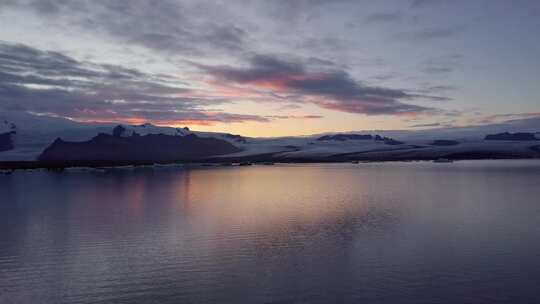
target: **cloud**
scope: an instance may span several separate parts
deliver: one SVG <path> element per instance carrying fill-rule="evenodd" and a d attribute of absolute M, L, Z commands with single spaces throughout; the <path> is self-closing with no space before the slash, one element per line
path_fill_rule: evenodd
<path fill-rule="evenodd" d="M 425 89 L 426 92 L 430 92 L 434 93 L 441 92 L 453 91 L 457 89 L 457 87 L 448 85 L 432 85 L 434 86 L 429 86 L 426 88 Z"/>
<path fill-rule="evenodd" d="M 263 89 L 276 93 L 297 94 L 302 101 L 315 104 L 327 109 L 345 112 L 371 115 L 388 114 L 392 115 L 407 114 L 416 114 L 431 110 L 430 108 L 402 102 L 402 100 L 408 100 L 418 98 L 437 99 L 442 97 L 436 97 L 410 94 L 403 90 L 381 87 L 369 86 L 355 80 L 345 71 L 337 69 L 325 70 L 311 70 L 298 61 L 289 60 L 267 55 L 254 55 L 245 67 L 196 65 L 201 69 L 212 76 L 219 82 L 227 84 L 231 83 Z"/>
<path fill-rule="evenodd" d="M 514 113 L 498 114 L 485 116 L 481 117 L 477 123 L 487 124 L 492 123 L 499 123 L 503 122 L 508 123 L 519 122 L 523 120 L 530 119 L 535 119 L 540 118 L 540 112 L 531 112 L 529 113 Z"/>
<path fill-rule="evenodd" d="M 417 128 L 432 127 L 439 127 L 443 125 L 440 123 L 428 123 L 426 124 L 417 124 L 409 126 L 409 127 L 413 128 Z"/>
<path fill-rule="evenodd" d="M 208 109 L 208 107 L 230 102 L 230 100 L 198 95 L 189 89 L 175 84 L 173 76 L 146 73 L 117 65 L 101 64 L 79 61 L 61 53 L 39 50 L 25 45 L 0 42 L 0 110 L 11 110 L 26 111 L 64 117 L 82 121 L 119 121 L 140 120 L 158 123 L 181 121 L 206 124 L 220 122 L 237 122 L 254 121 L 265 122 L 270 120 L 262 116 L 237 114 Z"/>
<path fill-rule="evenodd" d="M 191 5 L 187 2 L 169 0 L 151 1 L 141 0 L 119 1 L 109 1 L 99 0 L 95 1 L 81 0 L 62 1 L 46 0 L 16 0 L 3 5 L 7 7 L 28 11 L 51 23 L 63 26 L 76 27 L 100 35 L 104 35 L 117 41 L 140 46 L 162 53 L 173 54 L 198 55 L 202 53 L 234 52 L 243 50 L 247 34 L 243 29 L 223 20 L 201 19 L 193 11 L 197 9 L 197 5 Z"/>
<path fill-rule="evenodd" d="M 317 115 L 271 115 L 267 116 L 264 116 L 271 119 L 318 119 L 323 118 L 323 116 Z"/>
<path fill-rule="evenodd" d="M 458 54 L 452 54 L 430 58 L 426 60 L 420 64 L 421 68 L 420 68 L 424 73 L 431 74 L 439 74 L 450 73 L 454 71 L 460 64 L 463 56 Z"/>
<path fill-rule="evenodd" d="M 440 0 L 411 0 L 410 7 L 412 9 L 422 9 L 435 6 L 442 4 L 447 4 L 452 3 L 452 1 Z"/>
<path fill-rule="evenodd" d="M 463 27 L 453 27 L 449 28 L 433 28 L 425 29 L 415 32 L 411 34 L 411 38 L 418 40 L 431 40 L 438 39 L 447 38 L 455 36 L 460 33 L 463 29 Z"/>
<path fill-rule="evenodd" d="M 420 124 L 410 125 L 409 128 L 450 128 L 455 126 L 456 120 L 452 119 L 453 120 L 448 120 L 430 123 L 422 123 Z"/>
<path fill-rule="evenodd" d="M 457 37 L 462 33 L 463 33 L 466 28 L 465 26 L 455 26 L 451 27 L 428 27 L 420 29 L 405 31 L 395 32 L 394 37 L 395 39 L 409 42 L 414 43 L 429 43 L 442 41 Z"/>
<path fill-rule="evenodd" d="M 445 66 L 427 66 L 422 69 L 423 72 L 433 74 L 448 73 L 453 71 L 454 69 L 453 67 Z"/>
<path fill-rule="evenodd" d="M 367 24 L 387 24 L 398 23 L 402 21 L 403 19 L 403 15 L 399 13 L 395 12 L 384 12 L 382 13 L 375 13 L 370 15 L 366 17 L 365 22 Z"/>
<path fill-rule="evenodd" d="M 292 1 L 288 0 L 273 0 L 271 1 L 252 1 L 256 8 L 258 10 L 263 14 L 273 19 L 276 19 L 285 24 L 295 24 L 310 20 L 319 16 L 321 11 L 325 10 L 332 9 L 332 6 L 337 6 L 349 3 L 356 3 L 356 0 L 335 0 L 331 1 L 323 0 L 296 0 Z M 240 1 L 241 4 L 245 5 L 247 1 Z"/>
<path fill-rule="evenodd" d="M 302 108 L 302 106 L 297 103 L 288 103 L 290 104 L 286 104 L 280 105 L 277 109 L 277 111 L 281 111 L 296 110 Z"/>
<path fill-rule="evenodd" d="M 412 0 L 410 6 L 412 8 L 418 8 L 426 6 L 435 2 L 435 0 Z"/>
<path fill-rule="evenodd" d="M 213 125 L 217 123 L 233 123 L 256 122 L 269 122 L 273 119 L 256 115 L 238 114 L 222 112 L 204 111 L 199 111 L 195 110 L 189 111 L 157 111 L 135 110 L 128 112 L 119 112 L 111 111 L 103 113 L 95 113 L 91 111 L 86 111 L 82 113 L 81 117 L 77 117 L 76 121 L 87 122 L 121 122 L 135 124 L 140 124 L 146 122 L 151 122 L 157 125 L 202 125 L 206 126 Z"/>
<path fill-rule="evenodd" d="M 499 114 L 482 116 L 468 120 L 465 128 L 482 127 L 485 133 L 517 132 L 531 132 L 540 134 L 540 112 L 532 112 L 530 113 L 519 113 Z"/>

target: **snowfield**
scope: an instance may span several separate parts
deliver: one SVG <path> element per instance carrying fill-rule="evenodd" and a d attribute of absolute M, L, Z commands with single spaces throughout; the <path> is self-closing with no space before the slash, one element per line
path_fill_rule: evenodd
<path fill-rule="evenodd" d="M 540 128 L 540 117 L 522 122 L 463 128 L 451 128 L 410 131 L 369 131 L 353 132 L 357 134 L 367 134 L 385 136 L 399 141 L 404 144 L 389 144 L 380 140 L 367 139 L 359 140 L 317 140 L 321 135 L 298 137 L 264 138 L 253 138 L 221 133 L 191 131 L 187 128 L 158 127 L 151 124 L 135 125 L 122 125 L 121 136 L 160 134 L 179 136 L 194 134 L 200 137 L 211 137 L 227 141 L 241 149 L 241 152 L 218 156 L 222 158 L 237 158 L 261 155 L 277 159 L 315 159 L 341 156 L 349 158 L 391 157 L 402 158 L 417 158 L 421 159 L 443 157 L 451 154 L 468 153 L 489 153 L 494 152 L 510 156 L 523 157 L 540 157 L 540 149 L 534 147 L 540 146 L 540 141 L 513 141 L 483 140 L 486 134 L 501 132 L 528 132 L 537 133 Z M 112 134 L 117 124 L 80 123 L 61 118 L 34 115 L 21 112 L 0 113 L 0 134 L 16 131 L 13 137 L 15 149 L 0 152 L 0 161 L 33 161 L 57 138 L 73 142 L 88 141 L 100 133 Z M 431 145 L 436 140 L 454 140 L 460 143 L 456 145 L 442 146 Z"/>

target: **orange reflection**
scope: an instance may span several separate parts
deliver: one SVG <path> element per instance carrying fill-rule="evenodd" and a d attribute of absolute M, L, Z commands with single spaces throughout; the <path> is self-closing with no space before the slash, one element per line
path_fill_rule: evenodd
<path fill-rule="evenodd" d="M 322 222 L 332 221 L 344 217 L 344 212 L 357 214 L 365 211 L 363 191 L 362 185 L 352 185 L 346 174 L 342 176 L 334 176 L 331 180 L 327 180 L 328 174 L 325 169 L 316 167 L 287 169 L 287 178 L 283 176 L 283 168 L 276 167 L 272 168 L 223 168 L 207 170 L 192 170 L 188 179 L 183 178 L 176 195 L 184 202 L 184 206 L 189 213 L 199 221 L 225 229 L 235 228 L 251 230 L 267 230 L 282 229 L 292 225 L 309 225 Z M 343 201 L 343 192 L 352 191 L 354 195 L 347 201 Z"/>

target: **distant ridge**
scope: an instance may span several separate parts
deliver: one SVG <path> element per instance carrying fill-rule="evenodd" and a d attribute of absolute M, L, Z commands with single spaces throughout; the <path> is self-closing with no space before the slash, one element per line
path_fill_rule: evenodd
<path fill-rule="evenodd" d="M 294 162 L 315 162 L 363 160 L 367 161 L 390 160 L 427 160 L 440 158 L 459 159 L 502 158 L 540 158 L 538 131 L 540 128 L 540 119 L 494 125 L 412 131 L 392 131 L 378 130 L 330 133 L 307 136 L 293 136 L 268 138 L 246 137 L 225 132 L 208 132 L 191 130 L 186 128 L 159 126 L 148 123 L 134 125 L 106 123 L 81 123 L 59 118 L 39 116 L 18 112 L 0 116 L 0 166 L 18 162 L 36 162 L 35 166 L 53 162 L 59 166 L 90 163 L 115 163 L 210 162 L 273 162 L 277 161 Z"/>
<path fill-rule="evenodd" d="M 540 139 L 536 138 L 534 133 L 529 133 L 523 132 L 513 133 L 505 132 L 503 133 L 493 134 L 485 136 L 485 140 L 500 140 L 521 141 L 535 141 Z"/>
<path fill-rule="evenodd" d="M 364 134 L 366 135 L 360 134 L 335 134 L 333 135 L 325 135 L 318 138 L 317 141 L 336 141 L 359 140 L 370 140 L 381 141 L 389 145 L 399 145 L 404 143 L 391 138 L 378 135 Z"/>
<path fill-rule="evenodd" d="M 206 157 L 239 152 L 241 149 L 224 140 L 213 138 L 206 138 L 200 137 L 194 134 L 190 134 L 183 136 L 176 136 L 160 134 L 150 134 L 141 136 L 136 133 L 128 137 L 121 137 L 117 129 L 116 135 L 112 135 L 101 133 L 88 141 L 80 142 L 70 142 L 64 141 L 58 138 L 37 158 L 41 161 L 82 161 L 86 160 L 144 161 L 148 160 L 161 161 L 171 161 L 184 159 L 188 159 L 192 160 Z"/>
<path fill-rule="evenodd" d="M 371 135 L 353 134 L 336 134 L 334 135 L 328 135 L 322 136 L 317 139 L 319 141 L 323 141 L 332 140 L 336 141 L 357 140 L 372 140 L 375 138 Z"/>

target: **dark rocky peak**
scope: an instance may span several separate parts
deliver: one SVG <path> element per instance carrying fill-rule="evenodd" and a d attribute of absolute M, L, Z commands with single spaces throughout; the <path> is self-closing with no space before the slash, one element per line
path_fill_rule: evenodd
<path fill-rule="evenodd" d="M 391 145 L 399 145 L 404 143 L 389 137 L 377 135 L 375 135 L 375 141 L 382 141 L 386 144 Z"/>
<path fill-rule="evenodd" d="M 112 133 L 113 136 L 116 137 L 121 137 L 126 130 L 126 128 L 121 125 L 117 125 L 119 126 L 114 127 Z"/>
<path fill-rule="evenodd" d="M 247 143 L 247 140 L 243 137 L 241 135 L 229 134 L 225 134 L 224 137 L 228 138 L 240 143 Z"/>
<path fill-rule="evenodd" d="M 6 120 L 2 120 L 4 121 L 0 122 L 0 133 L 4 133 L 13 132 L 15 133 L 17 128 L 15 124 L 10 122 Z M 1 130 L 9 130 L 8 132 Z M 3 124 L 4 126 L 2 127 L 1 125 Z"/>
<path fill-rule="evenodd" d="M 11 150 L 15 148 L 14 137 L 16 133 L 16 131 L 12 130 L 11 131 L 3 133 L 0 134 L 0 152 L 7 151 Z"/>
<path fill-rule="evenodd" d="M 57 137 L 53 143 L 54 144 L 61 144 L 65 142 L 66 141 L 62 140 L 59 136 L 58 139 Z M 102 134 L 104 133 L 99 133 Z"/>
<path fill-rule="evenodd" d="M 159 161 L 190 160 L 213 156 L 238 152 L 241 150 L 225 140 L 199 137 L 194 134 L 183 136 L 159 134 L 135 135 L 127 137 L 119 137 L 103 133 L 100 133 L 89 141 L 79 142 L 68 142 L 58 139 L 52 144 L 44 150 L 38 159 L 44 161 L 86 161 L 90 160 L 95 161 L 99 160 L 116 161 Z"/>

